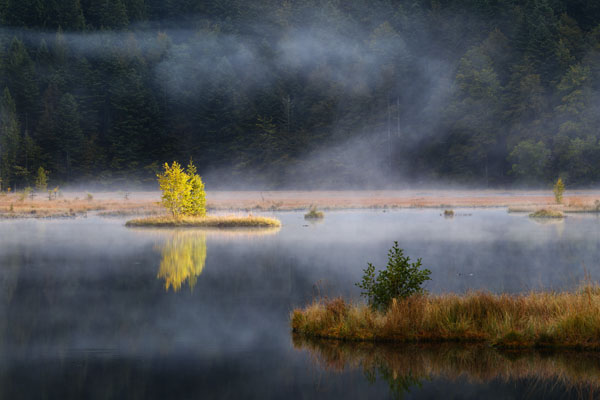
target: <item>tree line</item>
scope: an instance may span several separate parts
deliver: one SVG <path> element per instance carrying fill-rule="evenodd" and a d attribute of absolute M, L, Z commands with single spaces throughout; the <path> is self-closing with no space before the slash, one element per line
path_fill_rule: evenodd
<path fill-rule="evenodd" d="M 594 185 L 600 181 L 600 4 L 590 0 L 350 0 L 257 0 L 165 1 L 151 0 L 0 0 L 0 176 L 2 188 L 31 185 L 40 166 L 49 172 L 50 180 L 62 184 L 89 180 L 106 185 L 125 182 L 152 183 L 164 161 L 178 160 L 185 165 L 192 159 L 202 175 L 223 170 L 214 184 L 238 181 L 280 188 L 293 182 L 300 186 L 376 186 L 376 182 L 401 183 L 437 180 L 492 186 L 523 184 L 548 185 L 559 177 L 569 186 Z"/>

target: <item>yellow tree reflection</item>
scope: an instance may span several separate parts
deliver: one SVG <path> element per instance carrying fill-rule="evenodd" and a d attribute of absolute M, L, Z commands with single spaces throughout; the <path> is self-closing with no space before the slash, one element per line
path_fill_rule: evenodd
<path fill-rule="evenodd" d="M 197 277 L 202 273 L 206 259 L 206 236 L 204 233 L 190 232 L 176 232 L 166 243 L 162 249 L 162 258 L 157 277 L 165 280 L 165 290 L 167 291 L 172 287 L 175 292 L 181 289 L 183 283 L 187 280 L 191 289 L 193 289 L 197 281 Z"/>

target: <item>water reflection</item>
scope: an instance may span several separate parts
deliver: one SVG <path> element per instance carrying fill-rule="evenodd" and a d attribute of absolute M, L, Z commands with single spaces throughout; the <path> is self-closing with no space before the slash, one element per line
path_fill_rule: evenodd
<path fill-rule="evenodd" d="M 165 289 L 167 292 L 171 288 L 176 292 L 180 290 L 186 280 L 192 291 L 196 284 L 198 276 L 202 273 L 205 265 L 207 252 L 206 247 L 206 236 L 204 232 L 184 231 L 178 231 L 164 244 L 161 251 L 162 257 L 157 277 L 164 280 Z"/>
<path fill-rule="evenodd" d="M 536 397 L 548 395 L 556 393 L 557 388 L 561 387 L 569 397 L 592 398 L 600 393 L 600 354 L 596 352 L 558 351 L 500 351 L 484 345 L 430 344 L 418 344 L 403 345 L 364 343 L 354 343 L 303 338 L 294 334 L 293 341 L 295 349 L 308 351 L 312 357 L 313 363 L 326 370 L 342 373 L 361 368 L 366 378 L 371 383 L 379 379 L 385 381 L 394 397 L 401 398 L 408 393 L 417 391 L 425 381 L 440 380 L 447 382 L 460 382 L 466 380 L 468 384 L 491 384 L 495 382 L 513 383 L 527 381 L 532 386 L 528 388 L 532 394 L 536 391 Z"/>
<path fill-rule="evenodd" d="M 218 230 L 214 229 L 194 230 L 159 230 L 149 231 L 162 235 L 169 235 L 165 243 L 159 246 L 161 253 L 161 260 L 157 278 L 164 280 L 164 287 L 167 292 L 172 288 L 175 292 L 179 291 L 186 282 L 192 291 L 195 286 L 198 278 L 202 273 L 206 263 L 207 245 L 207 235 L 213 238 L 230 239 L 250 238 L 278 234 L 280 227 L 264 229 L 238 229 Z"/>

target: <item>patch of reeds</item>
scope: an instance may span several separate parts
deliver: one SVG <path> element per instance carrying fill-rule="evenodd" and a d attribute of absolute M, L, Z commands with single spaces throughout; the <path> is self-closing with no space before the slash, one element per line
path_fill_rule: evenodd
<path fill-rule="evenodd" d="M 557 210 L 547 209 L 541 209 L 529 214 L 529 217 L 534 218 L 564 218 L 564 216 L 563 212 Z"/>
<path fill-rule="evenodd" d="M 445 209 L 443 214 L 445 218 L 450 218 L 454 217 L 455 214 L 453 210 L 449 209 Z"/>
<path fill-rule="evenodd" d="M 355 341 L 426 342 L 483 342 L 501 348 L 558 347 L 600 350 L 600 286 L 587 284 L 572 292 L 535 292 L 524 295 L 498 295 L 482 292 L 474 292 L 461 295 L 420 295 L 401 300 L 394 300 L 387 311 L 377 311 L 363 304 L 350 304 L 341 298 L 317 301 L 302 309 L 295 309 L 291 314 L 292 331 L 308 337 L 314 337 Z"/>
<path fill-rule="evenodd" d="M 234 215 L 228 216 L 185 217 L 185 216 L 180 217 L 164 216 L 159 216 L 136 219 L 127 222 L 125 226 L 132 227 L 192 227 L 231 228 L 246 227 L 250 228 L 263 227 L 277 227 L 281 226 L 281 222 L 274 218 L 249 215 L 247 216 L 238 216 Z"/>

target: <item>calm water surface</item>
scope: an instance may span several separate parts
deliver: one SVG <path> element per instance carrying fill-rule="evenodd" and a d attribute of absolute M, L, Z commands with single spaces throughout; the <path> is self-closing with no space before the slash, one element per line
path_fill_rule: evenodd
<path fill-rule="evenodd" d="M 317 295 L 359 297 L 355 285 L 368 261 L 382 267 L 395 239 L 411 258 L 420 257 L 433 274 L 427 288 L 433 292 L 462 292 L 473 289 L 507 292 L 573 288 L 587 274 L 599 281 L 600 219 L 592 215 L 571 216 L 563 221 L 543 223 L 499 209 L 485 210 L 458 210 L 456 218 L 444 219 L 439 210 L 357 211 L 328 212 L 323 222 L 306 223 L 301 212 L 276 214 L 284 223 L 280 230 L 259 231 L 137 230 L 124 228 L 124 220 L 93 217 L 71 220 L 26 220 L 0 221 L 0 398 L 93 398 L 308 398 L 562 398 L 587 396 L 600 376 L 600 359 L 593 354 L 500 354 L 479 348 L 369 348 L 305 342 L 290 335 L 288 316 L 293 307 L 303 305 Z M 573 374 L 585 364 L 587 374 Z"/>

